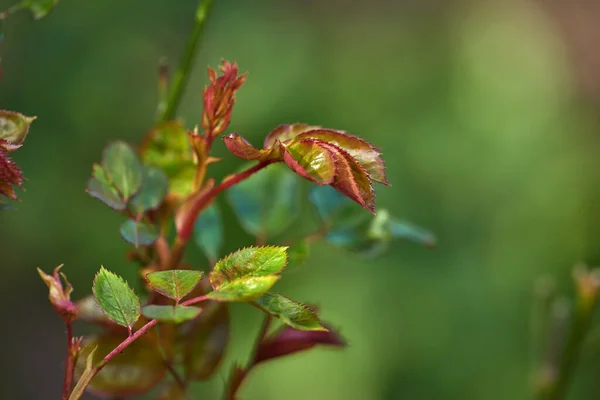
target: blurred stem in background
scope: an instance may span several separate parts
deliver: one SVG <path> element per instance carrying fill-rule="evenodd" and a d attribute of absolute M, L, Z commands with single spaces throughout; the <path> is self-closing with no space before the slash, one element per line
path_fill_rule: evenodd
<path fill-rule="evenodd" d="M 541 352 L 534 351 L 535 360 L 541 353 L 542 361 L 539 366 L 534 362 L 534 380 L 535 399 L 540 400 L 560 400 L 565 398 L 568 386 L 576 368 L 587 336 L 592 318 L 597 305 L 600 286 L 600 270 L 589 270 L 584 266 L 577 266 L 574 271 L 574 277 L 576 288 L 576 300 L 574 308 L 570 310 L 564 298 L 555 299 L 552 287 L 545 282 L 537 288 L 536 299 L 537 305 L 534 309 L 533 320 L 533 337 L 543 343 Z M 550 328 L 548 334 L 544 334 L 544 327 Z"/>
<path fill-rule="evenodd" d="M 158 109 L 158 121 L 163 122 L 171 120 L 175 118 L 177 110 L 183 96 L 195 60 L 197 47 L 201 40 L 204 32 L 204 27 L 213 4 L 213 0 L 204 0 L 199 2 L 195 15 L 195 21 L 193 30 L 189 37 L 186 47 L 174 76 L 170 83 L 170 88 L 168 88 L 168 94 L 166 98 L 161 98 Z M 161 66 L 161 72 L 167 67 Z M 164 79 L 161 73 L 160 81 Z"/>

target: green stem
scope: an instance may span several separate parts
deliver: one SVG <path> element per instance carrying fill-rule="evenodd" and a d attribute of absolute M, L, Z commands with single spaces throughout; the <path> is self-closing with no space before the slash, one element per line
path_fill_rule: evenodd
<path fill-rule="evenodd" d="M 596 303 L 595 299 L 591 302 L 589 298 L 579 296 L 571 321 L 566 343 L 556 367 L 553 379 L 549 380 L 545 386 L 538 391 L 538 400 L 561 400 L 565 398 L 567 388 L 578 362 L 580 356 L 581 348 L 585 340 Z"/>
<path fill-rule="evenodd" d="M 195 15 L 195 22 L 193 30 L 189 38 L 183 55 L 180 61 L 178 68 L 173 77 L 170 88 L 166 105 L 159 116 L 159 122 L 163 122 L 171 120 L 174 118 L 184 93 L 194 62 L 198 45 L 202 38 L 205 25 L 213 4 L 213 0 L 203 0 L 198 5 Z"/>

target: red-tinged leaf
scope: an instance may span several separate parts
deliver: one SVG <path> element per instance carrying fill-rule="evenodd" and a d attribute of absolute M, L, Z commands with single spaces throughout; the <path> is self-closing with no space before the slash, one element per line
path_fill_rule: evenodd
<path fill-rule="evenodd" d="M 13 151 L 19 148 L 25 140 L 31 124 L 37 117 L 28 117 L 16 112 L 4 110 L 0 110 L 0 147 L 4 147 L 8 152 Z"/>
<path fill-rule="evenodd" d="M 308 350 L 318 345 L 341 348 L 347 346 L 346 340 L 338 333 L 330 327 L 325 325 L 329 331 L 299 331 L 287 326 L 267 338 L 259 345 L 254 362 L 256 364 L 302 351 Z"/>
<path fill-rule="evenodd" d="M 368 142 L 358 137 L 351 135 L 346 132 L 328 129 L 314 129 L 302 133 L 295 137 L 294 141 L 298 141 L 309 138 L 315 139 L 333 144 L 347 152 L 351 156 L 366 170 L 372 180 L 389 186 L 386 176 L 385 169 L 385 165 L 380 152 L 372 145 Z"/>
<path fill-rule="evenodd" d="M 129 345 L 124 351 L 113 358 L 91 381 L 86 391 L 102 397 L 128 397 L 141 395 L 149 391 L 162 381 L 167 371 L 158 348 L 148 335 L 144 335 Z M 94 364 L 101 360 L 128 336 L 122 335 L 106 334 L 98 337 L 89 337 L 85 339 L 76 364 L 75 371 L 76 376 L 81 376 L 84 370 L 86 358 L 91 351 L 97 346 L 97 350 L 93 359 Z"/>
<path fill-rule="evenodd" d="M 263 148 L 266 149 L 274 146 L 277 141 L 285 143 L 296 137 L 298 135 L 304 132 L 317 129 L 321 127 L 308 125 L 308 124 L 297 123 L 295 124 L 287 124 L 281 125 L 276 128 L 270 133 L 269 133 L 265 139 Z"/>
<path fill-rule="evenodd" d="M 297 143 L 287 146 L 282 145 L 281 147 L 284 154 L 284 160 L 289 167 L 295 172 L 301 176 L 319 185 L 328 185 L 333 183 L 336 172 L 336 166 L 335 155 L 327 148 L 321 145 L 321 142 L 310 140 L 304 140 Z"/>
<path fill-rule="evenodd" d="M 223 138 L 226 146 L 231 153 L 237 157 L 246 160 L 255 160 L 260 161 L 268 159 L 276 149 L 258 149 L 253 146 L 244 138 L 235 133 L 231 133 Z"/>
<path fill-rule="evenodd" d="M 0 140 L 0 195 L 4 195 L 14 200 L 18 199 L 13 187 L 14 186 L 20 187 L 22 184 L 24 179 L 21 171 L 13 161 L 8 156 L 8 152 L 4 146 L 7 142 L 1 139 Z"/>
<path fill-rule="evenodd" d="M 322 142 L 319 144 L 328 149 L 334 155 L 336 163 L 336 174 L 332 186 L 337 190 L 359 204 L 375 215 L 375 193 L 372 187 L 371 180 L 366 170 L 351 156 L 346 152 L 333 144 Z"/>

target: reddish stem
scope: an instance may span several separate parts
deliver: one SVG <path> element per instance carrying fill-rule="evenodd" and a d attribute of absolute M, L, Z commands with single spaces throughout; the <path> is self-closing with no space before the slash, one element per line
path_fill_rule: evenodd
<path fill-rule="evenodd" d="M 274 160 L 264 160 L 246 170 L 225 179 L 222 183 L 206 192 L 203 196 L 198 198 L 195 203 L 191 205 L 186 218 L 178 232 L 178 235 L 171 249 L 170 257 L 165 269 L 168 270 L 176 268 L 182 257 L 186 244 L 193 232 L 195 222 L 200 212 L 204 210 L 217 195 L 234 185 L 250 177 L 250 176 L 276 161 Z"/>
<path fill-rule="evenodd" d="M 206 194 L 198 199 L 191 207 L 188 216 L 178 233 L 179 240 L 185 244 L 189 239 L 193 231 L 194 224 L 199 214 L 218 194 L 236 184 L 248 178 L 255 173 L 267 166 L 275 162 L 275 160 L 264 160 L 244 171 L 229 177 L 219 185 L 206 192 Z"/>
<path fill-rule="evenodd" d="M 63 399 L 66 400 L 70 397 L 73 382 L 74 370 L 73 331 L 71 322 L 66 322 L 67 330 L 67 356 L 65 366 L 65 370 L 63 386 Z"/>
<path fill-rule="evenodd" d="M 104 358 L 96 368 L 94 376 L 113 358 L 120 353 L 127 347 L 136 340 L 146 333 L 159 322 L 156 320 L 151 320 L 130 336 L 127 338 L 107 355 Z M 203 295 L 205 296 L 199 296 L 195 298 L 190 299 L 180 304 L 185 306 L 195 304 L 207 300 L 209 296 Z"/>

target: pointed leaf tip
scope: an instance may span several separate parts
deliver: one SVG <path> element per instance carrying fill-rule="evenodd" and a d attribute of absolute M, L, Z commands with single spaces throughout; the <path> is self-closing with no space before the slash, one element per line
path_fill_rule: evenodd
<path fill-rule="evenodd" d="M 169 270 L 167 271 L 159 271 L 150 273 L 146 276 L 146 280 L 154 290 L 169 298 L 179 301 L 193 290 L 201 280 L 203 273 L 202 271 L 188 270 Z"/>
<path fill-rule="evenodd" d="M 128 284 L 119 276 L 107 270 L 102 266 L 96 275 L 93 284 L 93 294 L 99 306 L 109 318 L 118 324 L 131 329 L 138 319 L 140 315 L 140 300 Z"/>
<path fill-rule="evenodd" d="M 281 320 L 286 324 L 297 330 L 316 331 L 328 331 L 321 323 L 316 313 L 308 306 L 290 299 L 282 295 L 271 293 L 267 293 L 255 301 L 263 310 Z"/>
<path fill-rule="evenodd" d="M 249 247 L 242 249 L 230 254 L 219 261 L 215 266 L 209 276 L 210 282 L 215 291 L 225 284 L 231 283 L 237 279 L 255 277 L 262 277 L 276 274 L 282 271 L 287 264 L 287 246 L 265 246 L 261 247 Z"/>

